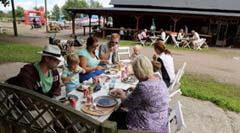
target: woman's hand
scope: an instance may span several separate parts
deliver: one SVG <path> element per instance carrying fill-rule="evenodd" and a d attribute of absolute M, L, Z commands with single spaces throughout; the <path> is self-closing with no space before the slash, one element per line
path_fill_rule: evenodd
<path fill-rule="evenodd" d="M 126 92 L 125 92 L 121 89 L 114 89 L 110 91 L 110 95 L 120 98 L 122 99 L 120 100 L 122 100 L 126 99 L 127 95 Z"/>
<path fill-rule="evenodd" d="M 157 55 L 155 53 L 153 56 L 153 60 L 156 61 L 157 59 Z"/>

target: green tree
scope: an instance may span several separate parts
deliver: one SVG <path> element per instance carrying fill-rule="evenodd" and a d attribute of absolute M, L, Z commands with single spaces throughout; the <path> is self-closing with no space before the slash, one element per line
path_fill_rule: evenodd
<path fill-rule="evenodd" d="M 88 7 L 88 5 L 86 1 L 84 0 L 67 0 L 63 6 L 62 9 L 61 9 L 65 19 L 70 20 L 71 20 L 71 14 L 65 9 L 76 8 L 83 8 Z"/>
<path fill-rule="evenodd" d="M 42 10 L 45 8 L 43 6 L 37 7 L 36 6 L 32 9 L 37 10 L 43 9 Z"/>
<path fill-rule="evenodd" d="M 60 17 L 60 9 L 57 4 L 55 5 L 54 5 L 52 13 L 52 15 L 55 19 L 57 21 Z"/>
<path fill-rule="evenodd" d="M 10 4 L 9 0 L 0 0 L 0 1 L 4 6 L 5 7 Z"/>
<path fill-rule="evenodd" d="M 94 0 L 90 0 L 89 7 L 91 8 L 95 8 L 104 7 L 100 4 L 102 3 L 98 3 L 100 2 Z"/>
<path fill-rule="evenodd" d="M 23 17 L 24 15 L 24 9 L 22 7 L 18 6 L 17 5 L 16 12 L 16 17 Z"/>
<path fill-rule="evenodd" d="M 11 0 L 12 10 L 13 23 L 14 33 L 15 36 L 18 36 L 16 22 L 15 9 L 14 4 L 14 0 Z M 4 6 L 5 7 L 10 4 L 9 0 L 0 0 L 0 1 Z"/>

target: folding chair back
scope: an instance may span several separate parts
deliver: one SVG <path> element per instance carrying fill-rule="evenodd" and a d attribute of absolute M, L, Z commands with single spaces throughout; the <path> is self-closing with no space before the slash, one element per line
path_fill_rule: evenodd
<path fill-rule="evenodd" d="M 180 42 L 177 41 L 175 37 L 176 36 L 171 36 L 172 40 L 175 45 L 174 47 L 179 47 Z"/>
<path fill-rule="evenodd" d="M 164 39 L 166 40 L 163 40 L 164 45 L 167 41 L 169 37 L 169 35 L 166 35 L 168 36 Z"/>
<path fill-rule="evenodd" d="M 172 127 L 174 126 L 170 124 L 173 123 L 173 121 L 176 117 L 176 125 L 177 123 L 176 131 L 174 132 L 178 132 L 184 128 L 186 128 L 186 126 L 183 115 L 182 109 L 182 105 L 179 100 L 178 102 L 177 100 L 177 103 L 175 107 L 170 112 L 168 126 L 168 131 L 169 129 L 168 133 L 172 132 L 171 131 L 171 126 Z"/>
<path fill-rule="evenodd" d="M 206 40 L 205 38 L 201 38 L 199 42 L 196 44 L 197 46 L 196 50 L 201 50 L 202 48 L 201 47 L 205 44 L 207 47 Z"/>
<path fill-rule="evenodd" d="M 179 77 L 181 72 L 180 73 L 181 69 L 180 68 L 177 72 L 177 74 L 176 74 L 174 79 L 172 83 L 169 87 L 169 91 L 172 91 L 177 82 L 178 78 Z"/>
<path fill-rule="evenodd" d="M 145 44 L 147 40 L 145 39 L 143 39 L 142 35 L 139 33 L 137 36 L 138 39 L 142 46 L 145 46 Z"/>
<path fill-rule="evenodd" d="M 179 69 L 176 75 L 172 84 L 170 85 L 169 90 L 169 97 L 172 98 L 174 96 L 179 93 L 181 94 L 182 93 L 180 89 L 179 90 L 180 85 L 180 81 L 182 76 L 183 76 L 185 67 L 186 67 L 187 63 L 185 61 L 183 65 L 180 69 Z"/>
<path fill-rule="evenodd" d="M 183 76 L 185 68 L 187 64 L 185 61 L 183 65 L 181 69 L 180 67 L 180 73 L 178 77 L 177 78 L 177 82 L 180 82 L 182 76 Z"/>
<path fill-rule="evenodd" d="M 118 52 L 118 57 L 119 61 L 126 62 L 127 63 L 131 61 L 130 58 L 130 48 L 128 47 L 119 47 L 118 50 L 117 54 Z"/>
<path fill-rule="evenodd" d="M 180 101 L 178 101 L 177 104 L 175 111 L 176 115 L 177 125 L 177 130 L 179 131 L 184 128 L 186 127 L 186 126 L 183 116 L 182 107 L 182 103 L 181 105 Z"/>

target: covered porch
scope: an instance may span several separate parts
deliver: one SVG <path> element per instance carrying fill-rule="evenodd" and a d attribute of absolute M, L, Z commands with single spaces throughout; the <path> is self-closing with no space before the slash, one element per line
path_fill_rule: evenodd
<path fill-rule="evenodd" d="M 76 9 L 74 8 L 68 10 L 72 15 L 72 34 L 75 35 L 75 19 L 77 14 L 85 14 L 89 16 L 90 19 L 92 15 L 97 15 L 104 18 L 103 28 L 100 25 L 100 20 L 98 26 L 101 27 L 101 37 L 105 37 L 112 32 L 117 32 L 118 34 L 123 27 L 125 32 L 132 35 L 133 39 L 140 30 L 145 29 L 149 29 L 154 22 L 157 28 L 156 33 L 161 28 L 169 32 L 178 32 L 178 30 L 186 26 L 188 31 L 194 30 L 198 32 L 202 37 L 206 37 L 210 45 L 226 45 L 226 40 L 231 37 L 235 37 L 239 34 L 240 30 L 240 14 L 232 12 L 204 11 L 189 10 L 171 9 L 160 9 L 152 8 L 154 9 L 146 8 L 123 8 L 117 7 L 119 8 L 95 8 L 97 9 L 89 8 Z M 107 26 L 106 22 L 108 22 L 109 17 L 112 17 L 112 27 Z M 90 36 L 92 33 L 91 23 L 89 20 L 89 30 L 88 32 Z"/>

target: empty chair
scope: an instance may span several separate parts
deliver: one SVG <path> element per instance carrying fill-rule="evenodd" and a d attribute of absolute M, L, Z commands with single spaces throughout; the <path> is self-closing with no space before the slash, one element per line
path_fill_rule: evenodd
<path fill-rule="evenodd" d="M 131 53 L 130 55 L 130 48 L 128 47 L 119 47 L 118 50 L 117 54 L 118 52 L 118 59 L 120 62 L 127 63 L 131 62 L 130 57 Z"/>

